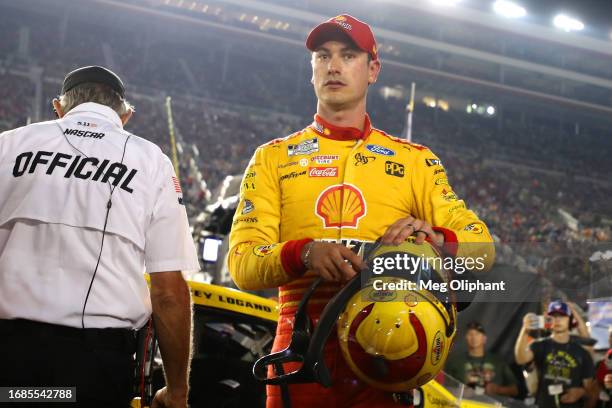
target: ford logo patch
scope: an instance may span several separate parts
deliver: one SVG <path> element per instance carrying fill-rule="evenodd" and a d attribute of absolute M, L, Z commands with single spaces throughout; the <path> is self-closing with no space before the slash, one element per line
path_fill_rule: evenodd
<path fill-rule="evenodd" d="M 366 146 L 366 149 L 373 153 L 386 156 L 394 156 L 395 152 L 394 151 L 378 145 L 370 144 Z"/>

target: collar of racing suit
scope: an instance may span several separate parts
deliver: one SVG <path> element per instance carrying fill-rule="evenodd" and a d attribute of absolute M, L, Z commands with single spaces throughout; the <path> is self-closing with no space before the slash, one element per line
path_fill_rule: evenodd
<path fill-rule="evenodd" d="M 323 119 L 317 114 L 315 114 L 314 121 L 311 125 L 311 127 L 315 132 L 324 137 L 335 140 L 346 140 L 365 139 L 370 133 L 372 129 L 370 119 L 368 114 L 365 115 L 364 126 L 364 130 L 362 131 L 357 128 L 351 127 L 342 127 L 331 124 Z"/>

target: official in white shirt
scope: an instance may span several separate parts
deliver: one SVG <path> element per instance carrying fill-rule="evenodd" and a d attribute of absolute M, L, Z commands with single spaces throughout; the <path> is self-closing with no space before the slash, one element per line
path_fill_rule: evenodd
<path fill-rule="evenodd" d="M 59 119 L 26 126 L 0 134 L 0 339 L 0 386 L 75 386 L 78 407 L 116 407 L 129 405 L 134 377 L 135 330 L 141 328 L 153 314 L 165 370 L 167 386 L 156 394 L 154 406 L 186 407 L 191 327 L 191 302 L 188 288 L 180 271 L 199 270 L 199 265 L 179 185 L 170 161 L 157 146 L 122 129 L 133 113 L 133 107 L 126 101 L 124 85 L 117 75 L 104 67 L 90 66 L 71 71 L 65 78 L 60 97 L 52 102 Z M 144 277 L 145 269 L 151 276 L 150 293 Z"/>

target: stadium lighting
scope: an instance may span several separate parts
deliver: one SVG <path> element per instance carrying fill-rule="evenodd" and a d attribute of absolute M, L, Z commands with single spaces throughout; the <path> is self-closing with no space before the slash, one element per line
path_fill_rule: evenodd
<path fill-rule="evenodd" d="M 499 0 L 494 3 L 493 8 L 496 13 L 509 18 L 518 18 L 526 16 L 526 10 L 521 6 L 517 4 L 510 1 L 504 0 Z"/>
<path fill-rule="evenodd" d="M 453 6 L 460 2 L 462 0 L 430 0 L 430 2 L 436 5 L 445 6 Z"/>
<path fill-rule="evenodd" d="M 553 23 L 556 27 L 561 29 L 567 32 L 574 31 L 580 31 L 584 29 L 584 24 L 580 21 L 576 19 L 563 14 L 559 14 L 554 18 Z"/>
<path fill-rule="evenodd" d="M 487 114 L 491 116 L 493 116 L 495 113 L 495 108 L 492 106 L 488 106 L 486 110 Z"/>

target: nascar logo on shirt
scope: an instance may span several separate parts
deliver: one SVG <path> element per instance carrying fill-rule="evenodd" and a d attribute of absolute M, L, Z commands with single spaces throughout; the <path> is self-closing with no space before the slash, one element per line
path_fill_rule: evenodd
<path fill-rule="evenodd" d="M 101 139 L 105 137 L 105 134 L 101 132 L 94 132 L 68 128 L 64 132 L 65 135 L 74 135 L 80 137 L 90 138 L 97 139 Z"/>
<path fill-rule="evenodd" d="M 292 145 L 288 145 L 288 156 L 303 155 L 307 155 L 319 151 L 319 147 L 318 138 L 314 138 L 312 139 L 306 140 L 297 144 Z"/>

